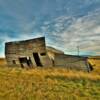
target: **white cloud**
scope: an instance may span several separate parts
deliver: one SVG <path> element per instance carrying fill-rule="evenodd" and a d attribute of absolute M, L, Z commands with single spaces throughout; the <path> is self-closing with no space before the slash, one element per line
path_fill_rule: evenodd
<path fill-rule="evenodd" d="M 100 44 L 99 46 L 100 42 L 100 9 L 97 10 L 91 13 L 88 13 L 90 14 L 83 17 L 76 19 L 72 18 L 74 17 L 70 17 L 69 20 L 71 19 L 75 19 L 74 20 L 70 20 L 72 21 L 71 25 L 67 26 L 69 27 L 64 27 L 65 30 L 63 32 L 59 33 L 58 33 L 60 29 L 61 29 L 64 23 L 65 21 L 66 23 L 66 17 L 62 17 L 58 18 L 55 20 L 54 19 L 54 23 L 56 21 L 53 26 L 55 27 L 55 29 L 53 29 L 58 31 L 58 32 L 53 31 L 52 33 L 51 31 L 51 36 L 54 37 L 52 36 L 57 36 L 57 38 L 55 39 L 57 42 L 53 44 L 61 48 L 66 52 L 68 53 L 69 52 L 71 53 L 77 50 L 77 46 L 79 46 L 81 51 L 83 52 L 81 53 L 85 52 L 89 52 L 87 53 L 92 52 L 94 54 L 96 54 L 96 51 L 100 50 Z M 63 18 L 63 20 L 60 19 Z M 48 28 L 47 32 L 49 30 Z M 50 23 L 49 24 L 50 26 Z"/>
<path fill-rule="evenodd" d="M 15 1 L 9 0 L 0 0 L 0 14 L 3 15 L 4 15 L 1 19 L 3 18 L 3 20 L 0 20 L 2 22 L 0 26 L 1 29 L 10 29 L 13 31 L 15 31 L 18 37 L 10 37 L 7 32 L 0 37 L 0 41 L 2 41 L 4 48 L 4 42 L 10 41 L 14 41 L 19 40 L 33 38 L 40 36 L 44 36 L 44 33 L 49 33 L 45 35 L 47 36 L 46 37 L 47 43 L 48 45 L 52 45 L 63 50 L 68 53 L 71 53 L 77 50 L 77 45 L 79 45 L 81 50 L 85 51 L 86 52 L 92 51 L 96 53 L 96 51 L 100 50 L 99 43 L 100 45 L 100 41 L 96 41 L 100 39 L 100 9 L 96 9 L 97 7 L 100 2 L 100 0 L 86 0 L 84 1 L 80 0 L 74 1 L 76 0 L 63 0 L 63 2 L 60 0 L 42 0 L 44 1 L 38 0 L 34 0 L 36 1 L 30 0 L 19 0 Z M 80 18 L 74 17 L 78 15 L 80 14 L 81 16 L 86 15 L 86 16 Z M 92 9 L 91 4 L 94 4 L 93 9 Z M 85 14 L 89 13 L 88 14 L 88 15 Z M 96 10 L 94 11 L 95 8 Z M 92 14 L 91 11 L 92 10 Z M 93 50 L 92 48 L 93 46 Z"/>

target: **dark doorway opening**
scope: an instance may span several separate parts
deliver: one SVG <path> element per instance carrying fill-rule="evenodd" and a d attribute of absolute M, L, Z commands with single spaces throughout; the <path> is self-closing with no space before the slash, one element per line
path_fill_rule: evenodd
<path fill-rule="evenodd" d="M 22 68 L 26 67 L 30 67 L 31 69 L 32 65 L 33 65 L 30 57 L 23 57 L 19 58 L 20 63 Z"/>
<path fill-rule="evenodd" d="M 16 65 L 16 61 L 15 60 L 12 61 L 14 65 L 15 63 Z"/>
<path fill-rule="evenodd" d="M 42 64 L 39 57 L 38 53 L 33 53 L 33 56 L 37 66 L 41 66 L 42 68 Z"/>

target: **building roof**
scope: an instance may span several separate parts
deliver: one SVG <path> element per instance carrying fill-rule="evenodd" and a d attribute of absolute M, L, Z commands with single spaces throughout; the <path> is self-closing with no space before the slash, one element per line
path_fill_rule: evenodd
<path fill-rule="evenodd" d="M 51 52 L 57 54 L 64 54 L 64 52 L 62 51 L 49 46 L 46 47 L 47 52 Z"/>
<path fill-rule="evenodd" d="M 92 59 L 100 59 L 100 56 L 90 56 L 87 58 Z"/>
<path fill-rule="evenodd" d="M 45 40 L 45 37 L 41 37 L 37 38 L 29 39 L 25 40 L 17 41 L 6 42 L 6 44 L 17 44 L 25 42 L 33 41 L 44 40 Z"/>

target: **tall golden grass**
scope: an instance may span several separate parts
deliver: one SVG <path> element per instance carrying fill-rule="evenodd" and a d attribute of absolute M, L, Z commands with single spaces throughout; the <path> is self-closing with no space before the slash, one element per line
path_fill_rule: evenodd
<path fill-rule="evenodd" d="M 2 61 L 2 63 L 0 67 L 0 100 L 99 100 L 100 98 L 100 70 L 98 66 L 94 67 L 94 71 L 91 72 L 91 73 L 79 71 L 75 71 L 67 70 L 63 68 L 38 68 L 30 69 L 12 68 L 7 67 L 6 65 L 4 66 Z"/>

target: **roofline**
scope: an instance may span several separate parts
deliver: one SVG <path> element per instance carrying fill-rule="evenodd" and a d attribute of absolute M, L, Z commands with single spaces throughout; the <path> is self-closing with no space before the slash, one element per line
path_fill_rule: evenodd
<path fill-rule="evenodd" d="M 30 39 L 23 40 L 17 41 L 5 42 L 5 44 L 10 44 L 15 43 L 16 44 L 17 43 L 26 42 L 34 40 L 35 41 L 36 40 L 40 40 L 41 39 L 45 40 L 45 39 L 44 35 L 43 37 L 41 37 Z"/>
<path fill-rule="evenodd" d="M 56 54 L 58 55 L 62 55 L 75 57 L 85 58 L 89 58 L 87 57 L 76 55 L 64 54 Z"/>

